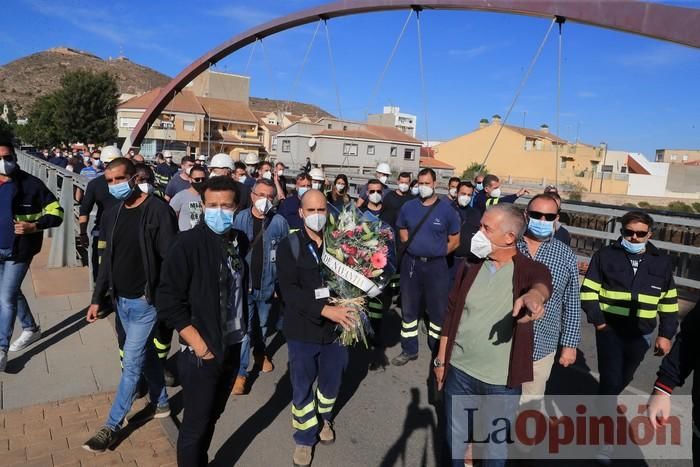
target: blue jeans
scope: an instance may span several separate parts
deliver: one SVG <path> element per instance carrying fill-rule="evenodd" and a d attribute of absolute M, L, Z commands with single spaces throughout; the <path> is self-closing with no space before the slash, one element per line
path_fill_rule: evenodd
<path fill-rule="evenodd" d="M 16 318 L 18 315 L 23 329 L 33 331 L 37 329 L 36 323 L 32 315 L 25 297 L 21 290 L 21 285 L 29 268 L 31 261 L 21 262 L 16 262 L 8 259 L 11 254 L 11 250 L 0 250 L 0 350 L 7 351 L 9 347 L 10 341 L 13 331 Z"/>
<path fill-rule="evenodd" d="M 264 354 L 266 346 L 266 341 L 270 327 L 270 311 L 272 307 L 272 298 L 264 298 L 259 289 L 254 289 L 248 295 L 248 327 L 247 332 L 241 344 L 240 367 L 239 365 L 238 376 L 247 376 L 250 359 L 251 347 L 254 354 L 259 355 Z"/>
<path fill-rule="evenodd" d="M 519 404 L 520 387 L 510 388 L 506 386 L 489 384 L 481 381 L 452 366 L 448 368 L 444 388 L 444 394 L 446 421 L 446 440 L 452 458 L 453 446 L 453 435 L 460 440 L 465 440 L 464 453 L 458 458 L 452 459 L 452 466 L 457 467 L 463 467 L 465 463 L 464 455 L 466 451 L 469 435 L 466 429 L 467 425 L 463 420 L 454 420 L 452 412 L 453 402 L 453 396 L 481 396 L 486 395 L 513 396 L 506 399 L 506 407 L 501 407 L 501 411 L 515 417 Z M 504 467 L 506 462 L 508 446 L 504 444 L 488 443 L 481 452 L 474 445 L 473 455 L 475 459 L 482 458 L 479 464 L 483 467 Z"/>
<path fill-rule="evenodd" d="M 157 315 L 155 307 L 149 304 L 144 298 L 132 299 L 117 297 L 116 303 L 118 314 L 126 334 L 126 340 L 124 346 L 123 371 L 114 401 L 106 424 L 109 428 L 118 429 L 131 408 L 136 395 L 138 383 L 142 372 L 148 383 L 151 403 L 161 406 L 167 404 L 168 398 L 164 382 L 163 368 L 151 343 L 155 330 Z"/>

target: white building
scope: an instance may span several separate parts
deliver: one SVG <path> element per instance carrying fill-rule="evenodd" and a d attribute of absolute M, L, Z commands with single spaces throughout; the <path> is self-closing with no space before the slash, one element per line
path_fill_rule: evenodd
<path fill-rule="evenodd" d="M 384 106 L 382 114 L 372 114 L 368 115 L 368 123 L 383 126 L 393 126 L 405 134 L 415 138 L 416 136 L 416 128 L 417 116 L 412 114 L 405 113 L 401 113 L 399 106 Z"/>

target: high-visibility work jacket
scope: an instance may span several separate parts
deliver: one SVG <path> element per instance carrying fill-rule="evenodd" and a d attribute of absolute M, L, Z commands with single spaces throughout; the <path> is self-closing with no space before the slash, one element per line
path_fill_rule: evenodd
<path fill-rule="evenodd" d="M 581 288 L 581 303 L 590 323 L 597 325 L 606 323 L 620 334 L 629 336 L 650 334 L 655 328 L 659 316 L 659 336 L 671 339 L 675 335 L 677 327 L 677 316 L 679 309 L 677 299 L 678 293 L 673 279 L 671 258 L 658 250 L 655 246 L 648 242 L 635 275 L 627 253 L 618 239 L 615 243 L 602 248 L 593 255 L 585 278 Z"/>
<path fill-rule="evenodd" d="M 12 180 L 15 185 L 15 190 L 12 201 L 12 214 L 15 221 L 36 223 L 38 231 L 32 234 L 16 235 L 14 240 L 12 256 L 13 261 L 23 262 L 28 261 L 41 250 L 43 235 L 43 230 L 58 226 L 62 223 L 64 213 L 56 198 L 40 179 L 18 168 L 11 176 Z"/>

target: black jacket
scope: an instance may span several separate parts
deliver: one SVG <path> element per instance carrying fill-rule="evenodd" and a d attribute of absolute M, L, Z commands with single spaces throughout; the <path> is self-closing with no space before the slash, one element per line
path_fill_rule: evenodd
<path fill-rule="evenodd" d="M 593 255 L 581 289 L 581 304 L 589 322 L 596 326 L 605 323 L 621 335 L 634 336 L 651 334 L 656 327 L 658 313 L 659 325 L 659 336 L 671 339 L 676 332 L 678 311 L 677 290 L 673 279 L 672 262 L 669 256 L 660 252 L 653 244 L 647 242 L 646 251 L 635 275 L 626 251 L 619 238 L 615 243 L 602 248 Z"/>
<path fill-rule="evenodd" d="M 41 250 L 43 237 L 43 230 L 59 226 L 62 222 L 64 213 L 56 198 L 40 179 L 18 168 L 11 176 L 12 181 L 15 187 L 15 191 L 12 202 L 12 213 L 15 221 L 36 222 L 38 231 L 32 234 L 16 235 L 14 240 L 12 257 L 12 261 L 23 262 L 28 261 Z"/>
<path fill-rule="evenodd" d="M 158 312 L 159 319 L 178 331 L 190 325 L 195 327 L 217 359 L 224 356 L 224 349 L 222 341 L 222 314 L 226 312 L 221 306 L 222 297 L 219 282 L 221 269 L 227 267 L 224 239 L 209 229 L 203 222 L 193 228 L 178 235 L 170 252 L 163 263 L 161 279 L 157 292 Z M 244 270 L 244 277 L 242 283 L 244 323 L 247 318 L 247 266 L 244 259 L 248 249 L 248 238 L 243 232 L 232 230 L 227 235 L 238 243 L 238 250 Z"/>
<path fill-rule="evenodd" d="M 682 386 L 689 375 L 693 372 L 693 386 L 692 390 L 693 408 L 693 418 L 696 422 L 700 421 L 700 302 L 693 308 L 683 320 L 678 334 L 670 352 L 663 358 L 654 388 L 670 394 L 678 386 Z"/>
<path fill-rule="evenodd" d="M 287 339 L 311 343 L 325 344 L 334 342 L 338 336 L 335 323 L 321 316 L 321 311 L 328 303 L 328 298 L 316 299 L 316 289 L 326 287 L 322 279 L 320 262 L 322 250 L 314 249 L 317 259 L 310 250 L 317 245 L 308 236 L 304 228 L 293 233 L 281 242 L 277 251 L 277 265 L 279 285 L 284 311 L 284 334 Z M 298 258 L 293 254 L 290 242 L 298 240 Z"/>
<path fill-rule="evenodd" d="M 154 304 L 155 291 L 159 283 L 162 263 L 174 241 L 178 230 L 177 219 L 174 212 L 166 202 L 155 196 L 148 196 L 139 208 L 143 209 L 139 231 L 141 232 L 139 246 L 146 276 L 146 287 L 143 293 L 150 304 Z M 100 266 L 97 280 L 93 291 L 92 304 L 100 304 L 108 291 L 113 298 L 112 259 L 115 253 L 113 249 L 113 235 L 119 214 L 124 207 L 125 203 L 121 202 L 105 212 L 101 220 L 100 241 L 105 247 Z"/>
<path fill-rule="evenodd" d="M 102 214 L 108 209 L 115 205 L 119 204 L 119 201 L 110 194 L 107 181 L 102 173 L 88 183 L 80 205 L 79 212 L 80 216 L 90 216 L 94 206 L 97 205 L 97 212 L 95 218 L 94 228 L 99 230 Z"/>

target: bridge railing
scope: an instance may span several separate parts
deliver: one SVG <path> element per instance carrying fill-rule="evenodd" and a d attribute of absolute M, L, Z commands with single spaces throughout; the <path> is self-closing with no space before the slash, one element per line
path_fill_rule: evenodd
<path fill-rule="evenodd" d="M 57 228 L 45 231 L 45 236 L 51 239 L 51 243 L 48 261 L 48 268 L 75 267 L 83 266 L 76 247 L 76 238 L 79 233 L 78 219 L 79 215 L 79 204 L 74 200 L 77 189 L 84 191 L 89 181 L 87 177 L 64 169 L 18 149 L 17 155 L 20 168 L 26 172 L 39 178 L 57 198 L 59 203 L 64 210 L 64 218 L 62 224 Z"/>

